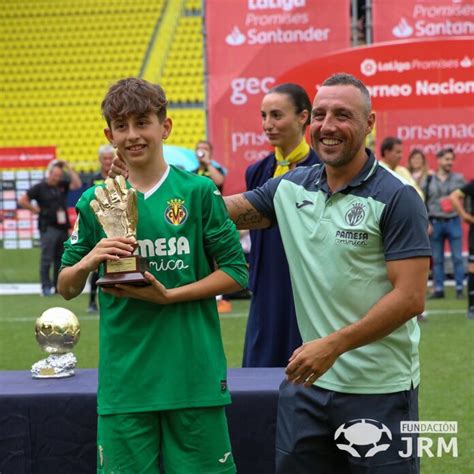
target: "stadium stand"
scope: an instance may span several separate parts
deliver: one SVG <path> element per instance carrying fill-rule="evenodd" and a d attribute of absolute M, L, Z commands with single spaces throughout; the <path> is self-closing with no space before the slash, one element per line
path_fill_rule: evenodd
<path fill-rule="evenodd" d="M 0 147 L 43 146 L 56 146 L 58 155 L 73 163 L 78 171 L 88 173 L 97 168 L 97 148 L 104 140 L 102 131 L 104 123 L 100 113 L 100 103 L 109 85 L 123 77 L 140 75 L 166 10 L 172 3 L 175 9 L 177 4 L 166 0 L 80 0 L 59 2 L 50 0 L 13 0 L 2 2 L 0 20 L 0 53 L 2 68 L 0 75 L 0 126 L 2 130 Z M 205 137 L 205 127 L 203 66 L 202 8 L 200 0 L 184 0 L 178 5 L 180 14 L 172 33 L 162 66 L 156 76 L 167 92 L 170 103 L 170 116 L 174 119 L 175 129 L 168 143 L 192 148 L 198 140 Z"/>

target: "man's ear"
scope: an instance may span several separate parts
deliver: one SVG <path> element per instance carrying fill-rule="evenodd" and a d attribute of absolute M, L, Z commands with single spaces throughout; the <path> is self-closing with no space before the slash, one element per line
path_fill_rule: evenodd
<path fill-rule="evenodd" d="M 109 128 L 105 128 L 104 130 L 104 134 L 107 139 L 111 144 L 113 147 L 117 147 L 116 146 L 113 140 L 113 136 L 112 132 Z"/>
<path fill-rule="evenodd" d="M 172 122 L 171 118 L 167 117 L 166 117 L 163 122 L 163 126 L 162 139 L 165 140 L 168 138 L 171 132 L 172 128 Z"/>
<path fill-rule="evenodd" d="M 372 131 L 375 125 L 375 121 L 376 121 L 374 112 L 371 112 L 369 115 L 367 123 L 366 134 L 367 135 L 369 135 Z"/>

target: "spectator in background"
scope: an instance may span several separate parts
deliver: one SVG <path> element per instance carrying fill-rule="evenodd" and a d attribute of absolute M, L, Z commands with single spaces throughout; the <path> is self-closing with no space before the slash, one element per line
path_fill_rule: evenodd
<path fill-rule="evenodd" d="M 91 186 L 102 184 L 107 177 L 115 154 L 115 151 L 112 145 L 108 144 L 104 144 L 99 147 L 98 151 L 98 155 L 100 166 L 100 171 L 95 174 L 91 177 Z M 96 299 L 97 295 L 97 281 L 99 278 L 99 273 L 95 271 L 91 273 L 90 280 L 90 288 L 89 303 L 87 311 L 89 313 L 95 313 L 98 311 Z"/>
<path fill-rule="evenodd" d="M 199 164 L 199 165 L 193 172 L 198 175 L 205 176 L 211 179 L 220 191 L 222 192 L 225 179 L 226 171 L 222 166 L 212 159 L 213 148 L 211 142 L 206 140 L 201 140 L 196 144 L 195 151 Z M 216 297 L 218 312 L 221 313 L 230 313 L 232 310 L 232 304 L 226 295 L 219 295 Z"/>
<path fill-rule="evenodd" d="M 288 265 L 279 229 L 276 225 L 269 229 L 251 231 L 250 270 L 250 287 L 252 294 L 244 346 L 243 367 L 285 367 L 293 351 L 302 344 L 296 318 Z M 311 101 L 303 88 L 296 84 L 287 83 L 274 87 L 264 96 L 261 106 L 262 125 L 270 143 L 275 148 L 274 152 L 249 167 L 246 172 L 246 190 L 252 190 L 262 185 L 274 176 L 279 176 L 298 166 L 309 166 L 319 163 L 317 156 L 310 148 L 305 139 L 305 130 L 310 122 L 311 110 Z"/>
<path fill-rule="evenodd" d="M 468 275 L 468 282 L 467 286 L 468 290 L 468 310 L 467 315 L 468 319 L 474 319 L 474 180 L 472 180 L 461 188 L 454 191 L 450 194 L 450 200 L 455 210 L 464 221 L 469 224 L 469 252 Z"/>
<path fill-rule="evenodd" d="M 43 296 L 50 296 L 56 291 L 61 258 L 64 249 L 63 245 L 68 237 L 68 230 L 70 226 L 67 208 L 67 198 L 69 191 L 79 189 L 82 185 L 80 177 L 65 160 L 54 160 L 48 166 L 45 179 L 31 187 L 19 200 L 20 206 L 38 215 L 38 226 L 40 234 L 41 249 L 40 266 L 40 278 Z M 53 266 L 53 279 L 51 279 L 50 270 Z M 32 203 L 34 199 L 37 204 Z"/>
<path fill-rule="evenodd" d="M 463 187 L 465 182 L 462 174 L 451 172 L 456 157 L 452 148 L 443 148 L 436 154 L 437 162 L 437 171 L 426 179 L 425 195 L 431 226 L 431 242 L 433 254 L 433 291 L 430 298 L 444 298 L 444 282 L 445 278 L 444 259 L 444 250 L 446 239 L 449 243 L 452 257 L 456 292 L 457 298 L 463 298 L 464 267 L 462 257 L 462 231 L 460 218 L 451 203 L 449 197 L 452 192 Z"/>
<path fill-rule="evenodd" d="M 416 190 L 422 199 L 424 199 L 424 193 L 412 177 L 408 169 L 399 165 L 403 155 L 403 147 L 402 140 L 396 137 L 389 136 L 383 140 L 380 149 L 380 153 L 381 157 L 380 161 L 383 166 L 391 170 L 406 180 L 408 184 L 412 185 Z"/>
<path fill-rule="evenodd" d="M 213 181 L 221 192 L 222 192 L 225 179 L 226 171 L 222 166 L 212 159 L 212 154 L 213 148 L 211 143 L 206 140 L 202 140 L 197 143 L 195 150 L 199 165 L 193 172 L 198 175 L 210 177 Z"/>
<path fill-rule="evenodd" d="M 428 166 L 426 158 L 422 150 L 415 147 L 410 153 L 408 159 L 408 164 L 407 168 L 411 175 L 411 176 L 421 190 L 423 190 L 425 187 L 427 176 L 432 173 Z"/>

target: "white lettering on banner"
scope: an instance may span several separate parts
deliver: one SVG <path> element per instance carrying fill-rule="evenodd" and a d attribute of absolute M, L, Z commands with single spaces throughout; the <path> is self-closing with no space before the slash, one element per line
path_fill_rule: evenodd
<path fill-rule="evenodd" d="M 291 25 L 306 24 L 310 21 L 307 13 L 293 14 L 287 13 L 277 14 L 263 15 L 259 15 L 254 13 L 250 13 L 246 15 L 245 26 L 272 26 Z"/>
<path fill-rule="evenodd" d="M 247 103 L 247 95 L 256 95 L 262 93 L 267 93 L 275 82 L 275 78 L 268 76 L 260 79 L 256 77 L 244 78 L 237 78 L 232 80 L 231 83 L 232 93 L 230 98 L 230 102 L 235 105 L 243 105 Z"/>
<path fill-rule="evenodd" d="M 465 69 L 473 67 L 474 62 L 467 56 L 460 60 L 456 59 L 441 59 L 424 60 L 414 59 L 410 62 L 404 61 L 399 61 L 395 60 L 386 62 L 377 62 L 373 59 L 369 58 L 364 59 L 361 63 L 360 70 L 364 75 L 369 77 L 374 75 L 378 72 L 390 72 L 392 71 L 400 73 L 411 70 L 450 69 L 456 69 L 461 68 Z"/>
<path fill-rule="evenodd" d="M 248 9 L 251 10 L 281 9 L 285 11 L 290 11 L 295 8 L 300 8 L 306 6 L 306 0 L 248 0 Z"/>
<path fill-rule="evenodd" d="M 416 81 L 416 94 L 421 96 L 424 95 L 450 95 L 469 94 L 474 92 L 474 81 L 457 81 L 451 77 L 448 81 L 442 82 L 429 82 L 426 80 L 420 80 Z"/>
<path fill-rule="evenodd" d="M 451 77 L 448 81 L 440 82 L 430 82 L 426 80 L 418 80 L 415 84 L 415 95 L 420 96 L 455 95 L 470 94 L 474 92 L 474 81 L 457 81 Z M 367 86 L 368 89 L 372 98 L 395 97 L 409 97 L 413 92 L 413 87 L 407 83 L 402 84 L 383 84 Z"/>
<path fill-rule="evenodd" d="M 267 138 L 265 132 L 259 133 L 249 131 L 247 132 L 233 132 L 231 136 L 231 140 L 232 146 L 231 145 L 232 152 L 237 152 L 241 147 L 256 146 L 261 146 L 267 143 Z"/>
<path fill-rule="evenodd" d="M 386 62 L 385 63 L 379 62 L 377 63 L 377 67 L 378 71 L 395 71 L 401 73 L 410 70 L 410 62 L 402 62 L 398 61 L 394 60 L 396 61 L 392 61 Z"/>
<path fill-rule="evenodd" d="M 470 4 L 460 5 L 426 6 L 422 4 L 415 4 L 413 11 L 413 17 L 416 18 L 420 17 L 427 18 L 445 18 L 450 16 L 465 17 L 469 17 L 474 15 L 474 5 Z"/>
<path fill-rule="evenodd" d="M 403 140 L 419 140 L 442 139 L 450 139 L 459 140 L 469 138 L 474 140 L 474 123 L 463 123 L 459 124 L 432 124 L 425 126 L 418 125 L 402 126 L 397 127 L 397 131 L 396 136 Z"/>
<path fill-rule="evenodd" d="M 423 60 L 413 59 L 411 65 L 413 69 L 429 70 L 430 69 L 452 69 L 459 68 L 460 64 L 458 60 L 454 59 L 450 59 L 428 60 Z"/>
<path fill-rule="evenodd" d="M 460 142 L 437 142 L 423 145 L 421 144 L 416 146 L 417 148 L 421 148 L 424 152 L 426 154 L 436 155 L 436 153 L 445 148 L 452 148 L 456 156 L 459 157 L 462 155 L 474 155 L 474 143 Z"/>
<path fill-rule="evenodd" d="M 314 42 L 319 42 L 328 41 L 331 28 L 325 28 L 321 29 L 317 28 L 311 27 L 304 30 L 283 30 L 279 28 L 271 31 L 259 31 L 256 29 L 248 29 L 248 45 L 277 43 Z"/>
<path fill-rule="evenodd" d="M 411 95 L 413 90 L 411 84 L 383 84 L 381 85 L 377 85 L 367 86 L 367 90 L 368 89 L 372 98 L 381 97 L 407 97 Z"/>
<path fill-rule="evenodd" d="M 247 162 L 252 162 L 257 161 L 264 158 L 269 154 L 268 150 L 261 150 L 249 149 L 251 150 L 246 150 L 243 155 L 244 160 Z"/>
<path fill-rule="evenodd" d="M 426 22 L 422 20 L 415 22 L 415 37 L 428 37 L 444 35 L 469 35 L 474 34 L 474 22 L 470 21 L 456 21 L 446 20 L 439 22 Z"/>
<path fill-rule="evenodd" d="M 463 68 L 465 69 L 473 67 L 474 62 L 467 56 L 460 60 L 456 59 L 442 59 L 424 60 L 414 59 L 410 61 L 401 61 L 395 60 L 384 62 L 378 62 L 371 58 L 365 58 L 360 65 L 360 70 L 364 75 L 369 77 L 374 75 L 378 72 L 393 72 L 402 73 L 414 69 L 428 70 L 431 69 L 454 69 Z"/>

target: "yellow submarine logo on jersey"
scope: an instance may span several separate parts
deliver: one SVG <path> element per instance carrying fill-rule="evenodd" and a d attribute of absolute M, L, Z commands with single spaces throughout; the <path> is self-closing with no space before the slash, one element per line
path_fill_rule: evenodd
<path fill-rule="evenodd" d="M 188 216 L 188 212 L 184 204 L 185 201 L 181 199 L 172 199 L 167 202 L 168 206 L 165 211 L 165 219 L 171 224 L 176 226 L 182 224 L 186 221 Z"/>

